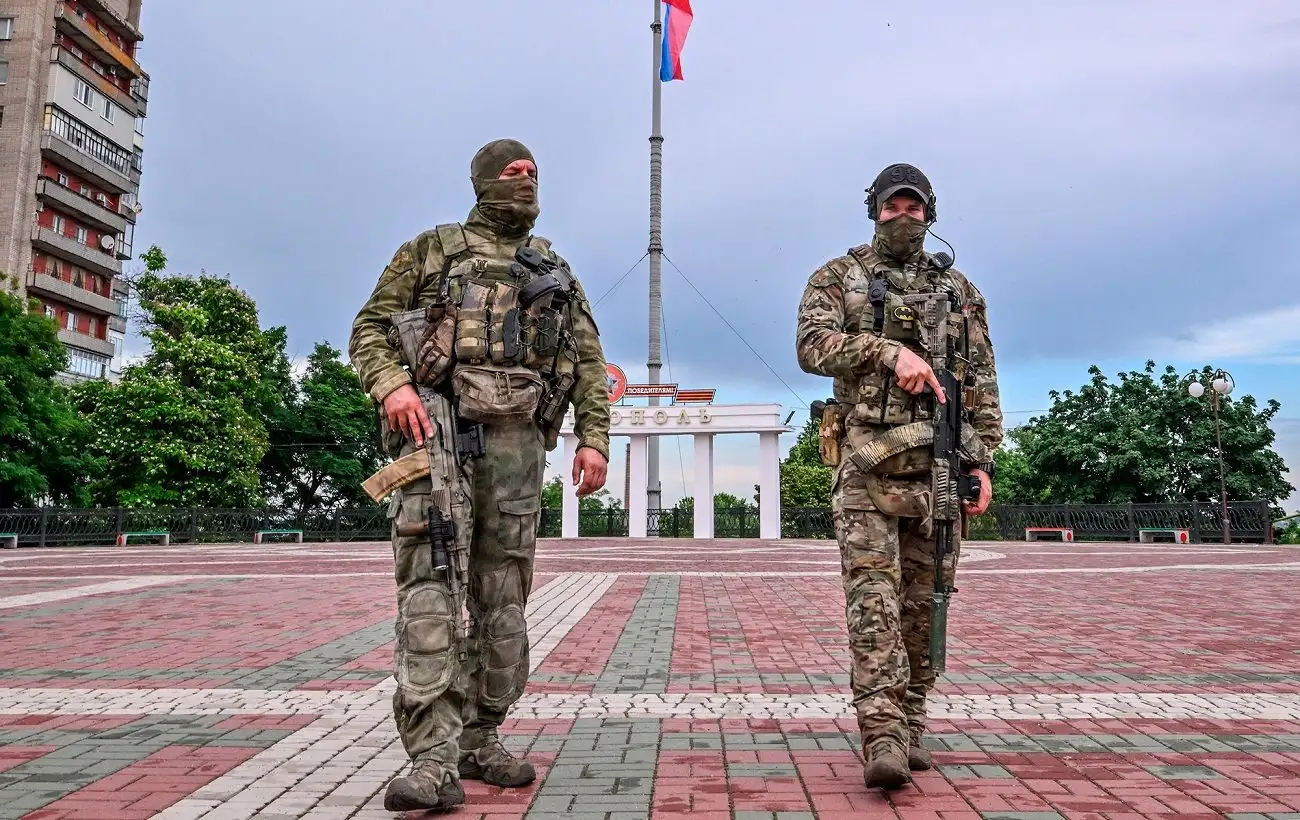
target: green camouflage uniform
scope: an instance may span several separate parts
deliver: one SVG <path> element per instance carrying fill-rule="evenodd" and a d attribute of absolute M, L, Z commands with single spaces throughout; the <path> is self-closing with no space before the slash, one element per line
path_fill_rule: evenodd
<path fill-rule="evenodd" d="M 394 718 L 408 756 L 433 767 L 432 782 L 455 770 L 459 758 L 461 777 L 503 761 L 496 730 L 522 693 L 530 670 L 525 614 L 531 584 L 546 450 L 555 448 L 558 425 L 542 430 L 538 423 L 484 426 L 485 455 L 466 461 L 472 500 L 456 522 L 458 544 L 468 544 L 467 608 L 470 615 L 466 664 L 458 665 L 452 632 L 453 601 L 441 574 L 432 570 L 429 538 L 396 536 L 396 525 L 427 520 L 430 485 L 427 476 L 396 489 L 391 506 L 397 601 Z M 525 219 L 497 215 L 510 209 L 508 194 L 493 201 L 492 180 L 512 158 L 529 157 L 528 150 L 514 141 L 492 142 L 475 158 L 472 174 L 479 200 L 459 231 L 448 225 L 421 233 L 398 249 L 354 322 L 349 353 L 364 388 L 378 404 L 395 389 L 413 382 L 397 351 L 389 344 L 390 315 L 425 306 L 438 299 L 448 267 L 444 246 L 450 236 L 465 244 L 454 256 L 457 268 L 466 260 L 510 262 L 525 243 L 548 254 L 550 243 L 529 233 L 537 209 Z M 572 396 L 578 440 L 608 458 L 609 431 L 605 360 L 590 305 L 575 279 L 574 297 L 564 310 L 567 330 L 577 348 Z M 388 431 L 380 412 L 386 447 L 394 458 L 419 449 L 397 431 Z M 466 775 L 467 753 L 481 748 L 485 753 Z"/>
<path fill-rule="evenodd" d="M 841 556 L 851 657 L 851 687 L 864 747 L 884 737 L 908 747 L 909 737 L 917 746 L 925 724 L 925 700 L 936 679 L 929 663 L 930 617 L 934 579 L 934 547 L 929 524 L 932 453 L 924 447 L 888 459 L 866 476 L 846 457 L 833 474 L 832 509 Z M 1002 420 L 993 349 L 989 336 L 984 298 L 956 268 L 940 272 L 932 256 L 919 249 L 903 262 L 882 252 L 880 237 L 826 263 L 811 276 L 799 306 L 796 341 L 798 361 L 806 372 L 833 377 L 834 396 L 844 407 L 844 430 L 839 442 L 841 454 L 853 451 L 892 427 L 932 417 L 933 398 L 926 394 L 913 397 L 897 385 L 893 367 L 903 344 L 927 361 L 929 356 L 920 345 L 875 333 L 875 312 L 867 296 L 871 280 L 882 275 L 889 284 L 885 318 L 893 316 L 902 295 L 950 290 L 958 295 L 961 306 L 957 321 L 969 328 L 969 366 L 958 366 L 956 375 L 963 380 L 966 417 L 971 429 L 963 431 L 966 466 L 990 461 L 1002 438 Z M 946 557 L 945 580 L 952 582 L 959 546 Z"/>

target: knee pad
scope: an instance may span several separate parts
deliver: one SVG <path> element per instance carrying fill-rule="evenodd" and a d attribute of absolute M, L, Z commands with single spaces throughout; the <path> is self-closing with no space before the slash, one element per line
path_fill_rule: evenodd
<path fill-rule="evenodd" d="M 457 615 L 450 593 L 439 584 L 428 582 L 416 585 L 400 602 L 396 634 L 395 677 L 400 689 L 405 692 L 424 697 L 440 694 L 450 683 L 457 670 L 454 621 Z"/>
<path fill-rule="evenodd" d="M 521 603 L 510 603 L 484 613 L 479 639 L 479 703 L 492 709 L 505 709 L 522 694 L 528 676 L 528 639 L 524 608 Z"/>

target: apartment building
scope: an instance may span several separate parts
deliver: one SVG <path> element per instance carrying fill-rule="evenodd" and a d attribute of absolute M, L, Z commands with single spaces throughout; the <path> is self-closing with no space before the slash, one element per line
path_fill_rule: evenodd
<path fill-rule="evenodd" d="M 8 0 L 0 5 L 0 271 L 13 277 L 9 284 L 33 299 L 60 325 L 59 336 L 69 350 L 68 379 L 112 378 L 120 363 L 121 345 L 125 332 L 126 284 L 120 280 L 123 262 L 133 258 L 133 232 L 140 209 L 138 198 L 149 77 L 136 61 L 141 0 Z"/>

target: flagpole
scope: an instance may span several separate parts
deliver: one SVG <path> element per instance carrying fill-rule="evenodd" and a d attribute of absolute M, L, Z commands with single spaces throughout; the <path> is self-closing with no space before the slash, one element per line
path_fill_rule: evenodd
<path fill-rule="evenodd" d="M 662 304 L 661 277 L 662 236 L 661 227 L 662 187 L 661 81 L 660 76 L 663 43 L 662 0 L 651 0 L 654 4 L 652 75 L 652 133 L 650 137 L 650 194 L 649 261 L 649 308 L 648 380 L 651 385 L 660 384 Z M 659 464 L 659 437 L 649 435 L 647 445 L 647 510 L 661 510 L 662 497 Z M 656 514 L 648 525 L 648 535 L 658 535 L 658 518 Z M 653 395 L 648 401 L 651 406 L 659 406 L 659 397 Z"/>

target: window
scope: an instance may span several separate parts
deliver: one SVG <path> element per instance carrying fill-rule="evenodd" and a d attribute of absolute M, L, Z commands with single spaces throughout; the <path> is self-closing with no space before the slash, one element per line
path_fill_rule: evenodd
<path fill-rule="evenodd" d="M 63 234 L 65 233 L 65 221 L 62 215 L 54 214 L 52 220 L 52 228 L 56 233 Z"/>
<path fill-rule="evenodd" d="M 9 65 L 8 61 L 0 61 L 0 85 L 7 84 L 9 72 Z"/>
<path fill-rule="evenodd" d="M 115 119 L 115 112 L 116 108 L 112 102 L 108 98 L 104 98 L 101 112 L 101 116 L 109 122 L 112 123 Z"/>
<path fill-rule="evenodd" d="M 69 186 L 69 179 L 67 175 L 61 172 L 57 175 L 57 180 L 59 184 L 65 187 Z"/>
<path fill-rule="evenodd" d="M 99 330 L 98 318 L 93 316 L 89 318 L 88 335 L 98 338 L 98 328 Z"/>
<path fill-rule="evenodd" d="M 88 240 L 88 232 L 86 228 L 81 226 L 76 226 L 76 239 L 79 244 L 87 244 Z"/>
<path fill-rule="evenodd" d="M 56 319 L 56 312 L 55 308 L 49 305 L 45 305 L 44 310 L 45 316 L 52 319 Z"/>
<path fill-rule="evenodd" d="M 0 40 L 8 40 L 12 39 L 14 18 L 10 17 L 0 18 Z"/>
<path fill-rule="evenodd" d="M 137 116 L 135 119 L 135 133 L 140 136 L 144 135 L 144 116 Z"/>
<path fill-rule="evenodd" d="M 73 373 L 91 378 L 103 378 L 109 361 L 106 357 L 87 351 L 72 347 L 68 348 L 69 357 L 68 371 Z"/>
<path fill-rule="evenodd" d="M 89 197 L 91 196 L 91 190 L 87 185 L 81 184 L 79 192 L 82 196 Z"/>
<path fill-rule="evenodd" d="M 88 84 L 80 79 L 76 79 L 74 86 L 74 97 L 81 103 L 89 108 L 94 108 L 94 93 Z"/>
<path fill-rule="evenodd" d="M 77 330 L 78 322 L 78 318 L 76 313 L 70 310 L 65 315 L 65 319 L 64 323 L 65 329 L 75 332 Z"/>
<path fill-rule="evenodd" d="M 83 271 L 79 268 L 75 268 L 72 278 L 72 284 L 79 288 L 84 288 L 84 276 Z"/>

